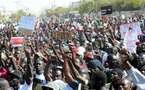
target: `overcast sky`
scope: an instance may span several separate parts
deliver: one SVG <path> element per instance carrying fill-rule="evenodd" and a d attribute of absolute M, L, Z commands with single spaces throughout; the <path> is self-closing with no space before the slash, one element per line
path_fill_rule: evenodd
<path fill-rule="evenodd" d="M 46 8 L 50 8 L 56 6 L 60 6 L 67 7 L 69 6 L 71 2 L 75 2 L 80 0 L 0 0 L 0 9 L 1 7 L 0 11 L 2 8 L 6 11 L 15 11 L 19 9 L 27 9 L 32 12 L 37 13 L 45 9 Z"/>

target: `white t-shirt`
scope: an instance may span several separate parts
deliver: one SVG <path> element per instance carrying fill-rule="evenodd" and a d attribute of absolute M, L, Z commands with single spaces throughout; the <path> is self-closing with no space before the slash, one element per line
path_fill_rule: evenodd
<path fill-rule="evenodd" d="M 32 90 L 33 82 L 29 85 L 25 82 L 24 84 L 20 85 L 19 89 L 17 90 Z M 45 78 L 44 75 L 44 74 L 37 75 L 36 73 L 35 79 L 36 78 L 43 81 L 41 84 L 41 86 L 45 85 L 47 83 Z"/>
<path fill-rule="evenodd" d="M 108 54 L 109 53 L 105 53 L 104 55 L 103 53 L 102 61 L 103 66 L 107 60 Z"/>
<path fill-rule="evenodd" d="M 41 80 L 42 81 L 42 85 L 46 84 L 46 80 L 44 74 L 43 73 L 39 75 L 37 74 L 36 73 L 35 78 Z"/>
<path fill-rule="evenodd" d="M 55 90 L 73 90 L 68 84 L 61 80 L 56 80 L 52 82 L 49 82 L 47 86 L 54 89 Z"/>
<path fill-rule="evenodd" d="M 137 90 L 145 90 L 145 76 L 137 69 L 133 67 L 131 69 L 127 71 L 128 76 L 130 77 L 132 82 L 137 86 Z"/>
<path fill-rule="evenodd" d="M 18 90 L 32 90 L 33 83 L 32 82 L 29 86 L 26 82 L 22 85 L 21 84 Z"/>

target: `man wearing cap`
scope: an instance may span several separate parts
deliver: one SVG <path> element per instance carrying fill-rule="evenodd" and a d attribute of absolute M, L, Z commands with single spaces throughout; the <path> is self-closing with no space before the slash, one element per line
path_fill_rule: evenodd
<path fill-rule="evenodd" d="M 87 65 L 89 69 L 100 69 L 98 70 L 104 71 L 104 68 L 102 64 L 99 60 L 95 59 L 94 60 L 94 56 L 92 52 L 86 52 L 84 58 L 84 60 L 86 60 Z"/>

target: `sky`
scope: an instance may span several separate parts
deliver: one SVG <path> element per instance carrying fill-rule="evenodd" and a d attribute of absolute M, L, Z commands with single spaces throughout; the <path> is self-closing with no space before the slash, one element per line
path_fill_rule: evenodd
<path fill-rule="evenodd" d="M 69 6 L 71 2 L 76 2 L 80 0 L 0 0 L 0 10 L 4 10 L 6 12 L 13 12 L 19 9 L 22 9 L 30 11 L 32 13 L 37 13 L 41 12 L 47 8 L 58 7 L 60 6 L 67 7 Z"/>

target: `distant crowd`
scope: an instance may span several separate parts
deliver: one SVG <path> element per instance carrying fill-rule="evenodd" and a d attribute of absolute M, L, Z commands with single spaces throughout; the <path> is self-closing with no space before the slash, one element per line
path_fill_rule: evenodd
<path fill-rule="evenodd" d="M 101 16 L 103 17 L 92 17 L 88 16 L 71 18 L 67 19 L 63 18 L 63 21 L 56 20 L 52 19 L 48 20 L 38 20 L 36 23 L 34 32 L 27 34 L 19 30 L 11 23 L 6 23 L 0 26 L 0 90 L 145 90 L 145 61 L 144 22 L 144 15 L 136 15 L 129 17 Z M 134 23 L 132 22 L 139 22 L 141 30 L 141 35 L 137 37 L 136 48 L 135 47 L 136 52 L 130 52 L 124 45 L 124 38 L 121 37 L 120 24 Z M 21 47 L 14 47 L 10 41 L 12 37 L 24 37 L 25 41 Z M 133 29 L 130 25 L 129 29 L 130 31 Z M 70 32 L 68 33 L 61 33 L 59 32 Z M 59 36 L 64 36 L 64 38 L 60 38 Z M 55 31 L 57 34 L 53 35 Z"/>

